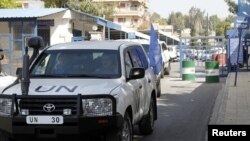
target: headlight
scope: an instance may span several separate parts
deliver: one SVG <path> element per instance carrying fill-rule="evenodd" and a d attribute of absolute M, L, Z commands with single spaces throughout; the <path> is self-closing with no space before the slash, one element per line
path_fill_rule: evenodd
<path fill-rule="evenodd" d="M 2 98 L 4 99 L 0 99 L 0 115 L 10 115 L 11 113 L 12 103 L 12 99 L 8 99 Z"/>
<path fill-rule="evenodd" d="M 113 108 L 112 105 L 112 100 L 108 98 L 98 98 L 96 99 L 84 99 L 82 100 L 83 114 L 85 116 L 105 116 L 112 115 Z"/>

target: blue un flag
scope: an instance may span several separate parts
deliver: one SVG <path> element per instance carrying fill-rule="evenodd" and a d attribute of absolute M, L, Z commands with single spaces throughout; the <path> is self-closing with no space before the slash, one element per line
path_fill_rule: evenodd
<path fill-rule="evenodd" d="M 250 0 L 238 0 L 238 14 L 237 15 L 239 16 L 246 17 L 250 16 Z"/>
<path fill-rule="evenodd" d="M 161 49 L 159 45 L 158 38 L 158 36 L 154 29 L 153 25 L 151 24 L 150 34 L 150 38 L 149 55 L 150 62 L 151 68 L 152 66 L 155 74 L 159 74 L 161 72 L 162 68 L 162 60 Z"/>

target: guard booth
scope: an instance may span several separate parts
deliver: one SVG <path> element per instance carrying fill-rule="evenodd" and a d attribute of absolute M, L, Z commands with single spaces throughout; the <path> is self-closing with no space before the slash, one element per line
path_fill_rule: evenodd
<path fill-rule="evenodd" d="M 200 36 L 196 37 L 180 37 L 179 47 L 180 55 L 180 75 L 182 78 L 183 74 L 187 74 L 196 77 L 204 77 L 208 75 L 207 73 L 215 73 L 221 76 L 226 76 L 227 74 L 227 53 L 225 43 L 225 38 L 222 36 Z M 209 65 L 214 63 L 209 63 L 207 62 L 218 61 L 219 63 L 219 69 L 217 72 L 217 68 L 213 68 L 216 70 L 210 70 L 211 68 L 207 66 L 211 66 L 212 65 Z M 187 66 L 185 63 L 190 64 L 193 64 L 191 69 L 190 70 L 190 65 Z M 183 63 L 184 61 L 184 66 L 183 67 Z"/>
<path fill-rule="evenodd" d="M 239 37 L 237 36 L 238 32 L 237 30 L 232 30 L 230 31 L 234 31 L 234 35 L 230 35 L 228 41 L 228 53 L 229 51 L 228 60 L 228 65 L 230 69 L 228 69 L 228 72 L 236 71 L 237 59 L 239 44 Z M 239 65 L 239 68 L 243 69 L 250 70 L 249 66 L 250 66 L 249 62 L 250 48 L 249 50 L 250 44 L 250 34 L 248 33 L 243 35 L 241 45 L 239 51 L 239 57 L 238 61 Z"/>

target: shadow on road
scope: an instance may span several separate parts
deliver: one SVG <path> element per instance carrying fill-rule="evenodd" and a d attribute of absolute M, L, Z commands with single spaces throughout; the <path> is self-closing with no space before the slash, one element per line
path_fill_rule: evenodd
<path fill-rule="evenodd" d="M 135 137 L 134 137 L 136 141 L 202 141 L 204 137 L 207 126 L 213 107 L 216 98 L 226 79 L 222 78 L 220 83 L 214 83 L 210 84 L 200 81 L 192 83 L 180 82 L 180 80 L 171 79 L 164 82 L 162 88 L 166 88 L 163 92 L 162 96 L 157 100 L 158 104 L 158 119 L 155 124 L 155 129 L 152 135 L 144 136 L 140 134 L 137 128 L 135 128 Z"/>

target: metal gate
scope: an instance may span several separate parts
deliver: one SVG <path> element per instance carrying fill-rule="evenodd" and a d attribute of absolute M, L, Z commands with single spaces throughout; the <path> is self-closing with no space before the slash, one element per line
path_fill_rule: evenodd
<path fill-rule="evenodd" d="M 5 73 L 9 74 L 13 74 L 13 65 L 10 64 L 13 64 L 13 41 L 12 43 L 13 39 L 13 36 L 10 34 L 0 34 L 0 48 L 3 49 L 4 57 L 5 58 L 1 61 L 2 67 L 2 71 Z"/>
<path fill-rule="evenodd" d="M 226 55 L 225 38 L 222 36 L 202 36 L 198 37 L 180 37 L 179 49 L 180 55 L 180 75 L 182 76 L 183 69 L 182 66 L 182 61 L 187 60 L 193 60 L 195 64 L 195 73 L 196 77 L 202 77 L 206 76 L 205 67 L 205 62 L 214 60 L 219 62 L 220 66 L 220 75 L 227 75 L 226 66 L 227 59 Z"/>
<path fill-rule="evenodd" d="M 13 40 L 13 38 L 12 34 L 0 34 L 0 48 L 3 48 L 4 58 L 1 62 L 2 66 L 2 71 L 7 74 L 11 75 L 15 75 L 15 71 L 18 67 L 22 67 L 22 57 L 24 53 L 24 48 L 29 38 L 35 36 L 32 34 L 22 34 L 22 39 L 20 40 Z M 32 54 L 32 50 L 31 51 L 30 49 L 29 54 Z M 13 47 L 16 46 L 18 47 Z"/>

